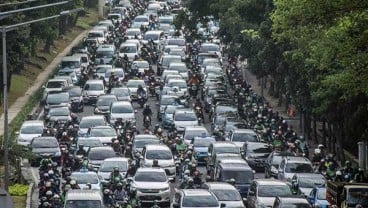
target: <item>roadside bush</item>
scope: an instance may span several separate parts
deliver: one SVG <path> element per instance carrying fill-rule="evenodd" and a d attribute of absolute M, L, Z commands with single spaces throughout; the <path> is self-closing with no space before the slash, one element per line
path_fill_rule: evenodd
<path fill-rule="evenodd" d="M 27 185 L 17 184 L 13 184 L 15 185 L 9 186 L 9 194 L 12 196 L 26 196 L 28 191 L 28 187 L 30 186 Z"/>

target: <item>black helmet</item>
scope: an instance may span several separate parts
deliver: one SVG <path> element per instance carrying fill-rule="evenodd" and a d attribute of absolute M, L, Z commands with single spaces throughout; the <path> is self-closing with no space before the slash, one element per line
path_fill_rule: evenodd
<path fill-rule="evenodd" d="M 142 85 L 138 85 L 138 89 L 142 89 L 143 88 Z"/>

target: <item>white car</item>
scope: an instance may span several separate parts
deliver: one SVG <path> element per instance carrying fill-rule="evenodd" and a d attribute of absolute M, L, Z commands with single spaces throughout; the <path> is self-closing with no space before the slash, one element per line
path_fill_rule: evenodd
<path fill-rule="evenodd" d="M 169 64 L 168 70 L 178 71 L 179 73 L 183 78 L 187 80 L 188 78 L 188 69 L 185 63 L 182 63 L 174 62 Z"/>
<path fill-rule="evenodd" d="M 118 167 L 120 175 L 123 177 L 125 177 L 127 171 L 129 166 L 129 160 L 128 158 L 118 157 L 114 157 L 112 158 L 108 158 L 103 161 L 97 173 L 100 178 L 104 181 L 109 181 L 110 177 L 111 174 L 115 167 Z"/>
<path fill-rule="evenodd" d="M 139 53 L 137 45 L 134 43 L 122 43 L 119 49 L 119 57 L 123 58 L 125 55 L 127 56 L 129 61 L 133 61 L 135 58 Z"/>
<path fill-rule="evenodd" d="M 18 135 L 17 139 L 17 143 L 21 145 L 27 146 L 31 141 L 33 138 L 41 136 L 43 132 L 44 128 L 44 122 L 40 120 L 32 120 L 28 121 L 25 121 L 22 125 L 19 132 L 16 132 L 17 136 Z"/>
<path fill-rule="evenodd" d="M 149 17 L 146 15 L 138 15 L 140 16 L 136 16 L 134 19 L 132 26 L 132 28 L 139 28 L 142 26 L 140 25 L 147 26 L 149 25 Z"/>
<path fill-rule="evenodd" d="M 229 208 L 237 208 L 244 207 L 244 204 L 241 196 L 238 190 L 232 185 L 228 183 L 224 182 L 209 182 L 204 184 L 205 188 L 206 188 L 216 196 L 220 203 L 227 205 L 224 207 Z"/>
<path fill-rule="evenodd" d="M 117 118 L 121 118 L 124 120 L 129 120 L 133 122 L 134 125 L 136 119 L 135 115 L 135 111 L 130 101 L 118 101 L 112 103 L 110 109 L 109 119 L 110 123 L 114 123 L 117 119 Z"/>
<path fill-rule="evenodd" d="M 139 80 L 132 79 L 128 80 L 128 81 L 126 85 L 129 89 L 131 93 L 131 97 L 133 101 L 137 100 L 138 98 L 137 91 L 140 84 L 145 91 L 146 91 L 146 95 L 148 96 L 148 93 L 146 85 L 144 81 L 145 80 Z"/>
<path fill-rule="evenodd" d="M 166 175 L 165 170 L 160 168 L 141 168 L 143 167 L 137 169 L 136 173 L 132 180 L 132 184 L 131 186 L 137 190 L 137 196 L 142 203 L 150 202 L 151 203 L 156 200 L 161 203 L 166 205 L 161 207 L 170 207 L 170 197 L 171 189 L 169 184 L 169 180 Z"/>
<path fill-rule="evenodd" d="M 95 74 L 98 78 L 105 77 L 105 75 L 108 70 L 112 70 L 113 68 L 113 66 L 111 65 L 97 65 L 95 69 Z"/>
<path fill-rule="evenodd" d="M 174 161 L 173 155 L 170 149 L 167 145 L 148 144 L 143 148 L 142 153 L 143 158 L 141 161 L 141 167 L 152 167 L 154 159 L 158 161 L 158 165 L 165 170 L 167 177 L 174 179 L 176 175 L 176 167 Z"/>
<path fill-rule="evenodd" d="M 144 73 L 144 72 L 149 70 L 149 63 L 147 61 L 143 60 L 135 60 L 137 61 L 133 61 L 131 68 L 138 71 L 138 72 L 143 73 Z"/>
<path fill-rule="evenodd" d="M 103 81 L 101 80 L 88 80 L 84 86 L 83 89 L 82 93 L 83 95 L 83 102 L 91 104 L 96 103 L 98 96 L 105 94 L 105 86 Z"/>
<path fill-rule="evenodd" d="M 71 177 L 72 179 L 76 180 L 77 183 L 81 189 L 85 189 L 85 188 L 88 183 L 91 184 L 91 189 L 94 190 L 100 190 L 101 188 L 100 178 L 97 174 L 96 172 L 90 171 L 82 171 L 80 172 L 72 172 Z"/>
<path fill-rule="evenodd" d="M 192 126 L 198 126 L 198 119 L 194 111 L 190 109 L 187 110 L 181 109 L 177 110 L 176 110 L 174 114 L 174 123 L 175 127 L 178 132 L 183 132 L 185 129 L 185 127 Z"/>
<path fill-rule="evenodd" d="M 115 129 L 113 127 L 109 126 L 96 126 L 91 128 L 90 128 L 87 134 L 89 138 L 96 138 L 100 140 L 104 145 L 111 145 L 112 141 L 113 138 L 117 138 L 117 134 Z"/>
<path fill-rule="evenodd" d="M 138 40 L 139 40 L 143 39 L 142 38 L 141 30 L 138 28 L 128 28 L 125 33 L 125 36 L 129 39 L 135 39 L 137 36 Z"/>
<path fill-rule="evenodd" d="M 186 94 L 188 89 L 187 89 L 188 87 L 186 81 L 183 79 L 179 80 L 181 79 L 172 79 L 168 81 L 167 86 L 171 88 L 177 88 L 180 95 L 181 94 Z"/>

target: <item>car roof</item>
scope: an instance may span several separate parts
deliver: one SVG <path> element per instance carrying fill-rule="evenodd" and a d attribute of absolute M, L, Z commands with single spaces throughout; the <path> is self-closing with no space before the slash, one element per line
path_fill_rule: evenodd
<path fill-rule="evenodd" d="M 214 143 L 213 144 L 214 147 L 219 146 L 232 146 L 236 147 L 236 146 L 233 142 L 227 141 L 216 141 L 218 142 Z"/>
<path fill-rule="evenodd" d="M 110 158 L 107 158 L 103 161 L 105 162 L 109 162 L 118 161 L 127 162 L 131 159 L 123 157 L 122 157 L 114 157 Z"/>
<path fill-rule="evenodd" d="M 40 136 L 38 137 L 34 137 L 33 140 L 37 140 L 35 139 L 40 140 L 49 140 L 50 139 L 57 140 L 56 137 L 48 136 Z"/>
<path fill-rule="evenodd" d="M 207 182 L 205 183 L 209 188 L 211 190 L 237 190 L 234 186 L 228 183 L 224 182 Z"/>
<path fill-rule="evenodd" d="M 110 151 L 114 151 L 111 146 L 105 146 L 101 147 L 94 147 L 90 148 L 89 152 L 90 151 L 107 151 L 105 150 Z"/>
<path fill-rule="evenodd" d="M 208 190 L 202 189 L 182 189 L 181 191 L 183 192 L 185 196 L 208 196 L 212 195 Z"/>
<path fill-rule="evenodd" d="M 71 56 L 64 56 L 62 59 L 62 61 L 80 61 L 80 57 L 78 56 L 73 56 L 75 55 Z"/>
<path fill-rule="evenodd" d="M 286 182 L 274 179 L 254 179 L 255 182 L 257 182 L 257 184 L 262 185 L 289 185 Z"/>
<path fill-rule="evenodd" d="M 44 122 L 41 120 L 28 120 L 23 122 L 22 127 L 25 126 L 44 126 Z"/>
<path fill-rule="evenodd" d="M 141 167 L 137 169 L 137 173 L 138 171 L 141 172 L 156 172 L 158 173 L 163 172 L 165 173 L 164 169 L 160 168 L 145 167 Z"/>
<path fill-rule="evenodd" d="M 131 102 L 127 101 L 116 101 L 112 103 L 112 106 L 128 106 L 126 105 L 131 106 L 132 106 Z"/>
<path fill-rule="evenodd" d="M 159 144 L 148 144 L 146 145 L 145 146 L 146 150 L 170 150 L 170 149 L 167 145 Z"/>
<path fill-rule="evenodd" d="M 293 162 L 306 163 L 310 163 L 312 162 L 308 159 L 304 157 L 296 156 L 287 156 L 283 159 L 285 159 L 289 162 Z"/>
<path fill-rule="evenodd" d="M 112 129 L 116 130 L 112 127 L 107 125 L 103 126 L 96 126 L 90 128 L 92 129 Z"/>
<path fill-rule="evenodd" d="M 256 134 L 254 130 L 250 129 L 234 129 L 233 132 L 236 133 L 252 133 Z"/>
<path fill-rule="evenodd" d="M 127 42 L 129 43 L 125 42 L 121 44 L 120 47 L 129 46 L 133 47 L 137 47 L 137 44 L 135 43 L 129 42 L 131 43 Z"/>
<path fill-rule="evenodd" d="M 140 140 L 145 139 L 159 139 L 156 135 L 142 134 L 138 134 L 140 135 L 135 135 L 134 137 L 135 141 L 136 139 Z"/>
<path fill-rule="evenodd" d="M 209 131 L 203 126 L 187 126 L 186 128 L 185 126 L 185 131 L 188 130 L 188 131 L 195 130 L 202 130 Z"/>
<path fill-rule="evenodd" d="M 278 196 L 278 198 L 279 198 L 281 202 L 286 203 L 299 203 L 297 204 L 302 203 L 309 204 L 309 203 L 306 198 L 298 196 L 292 196 L 282 197 Z"/>
<path fill-rule="evenodd" d="M 100 119 L 104 119 L 106 118 L 102 115 L 94 115 L 92 116 L 85 116 L 80 119 L 83 120 L 91 120 Z"/>
<path fill-rule="evenodd" d="M 154 31 L 148 31 L 144 34 L 146 35 L 147 34 L 156 34 L 158 35 L 164 32 L 160 30 L 156 30 Z"/>
<path fill-rule="evenodd" d="M 191 109 L 177 109 L 176 111 L 175 109 L 175 114 L 177 114 L 181 113 L 182 114 L 193 113 L 195 112 Z"/>
<path fill-rule="evenodd" d="M 99 84 L 103 84 L 103 81 L 101 80 L 87 80 L 86 84 L 94 84 L 95 83 Z"/>
<path fill-rule="evenodd" d="M 217 164 L 223 168 L 221 169 L 236 170 L 248 170 L 253 171 L 253 169 L 246 163 L 224 163 L 220 162 L 222 163 Z"/>
<path fill-rule="evenodd" d="M 68 191 L 66 196 L 66 200 L 92 200 L 90 199 L 98 200 L 102 200 L 101 192 L 98 190 L 90 190 L 76 189 L 72 189 Z"/>

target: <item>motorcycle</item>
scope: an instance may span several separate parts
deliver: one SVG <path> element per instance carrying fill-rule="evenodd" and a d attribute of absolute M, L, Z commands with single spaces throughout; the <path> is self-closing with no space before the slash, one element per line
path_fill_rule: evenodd
<path fill-rule="evenodd" d="M 199 125 L 201 121 L 202 122 L 204 123 L 204 116 L 202 108 L 200 106 L 196 106 L 195 108 L 195 112 L 198 119 Z"/>
<path fill-rule="evenodd" d="M 154 82 L 150 82 L 149 85 L 149 89 L 151 96 L 152 97 L 156 96 L 156 88 L 155 90 L 156 86 L 156 83 Z"/>
<path fill-rule="evenodd" d="M 141 108 L 143 108 L 144 105 L 147 101 L 146 94 L 144 93 L 146 92 L 142 93 L 139 95 L 138 96 L 138 101 L 137 101 Z"/>
<path fill-rule="evenodd" d="M 147 114 L 144 118 L 144 122 L 143 126 L 147 129 L 149 128 L 151 124 L 151 120 L 149 116 Z"/>

